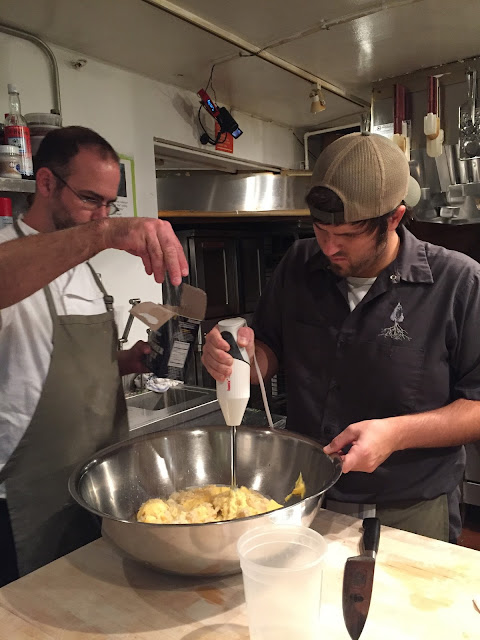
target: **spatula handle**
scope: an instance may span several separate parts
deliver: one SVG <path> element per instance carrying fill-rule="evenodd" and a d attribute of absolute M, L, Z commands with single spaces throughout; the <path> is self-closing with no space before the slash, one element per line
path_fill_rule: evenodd
<path fill-rule="evenodd" d="M 364 531 L 363 536 L 363 546 L 365 551 L 372 551 L 376 554 L 378 550 L 380 534 L 380 520 L 377 518 L 365 518 L 363 521 L 363 527 Z"/>

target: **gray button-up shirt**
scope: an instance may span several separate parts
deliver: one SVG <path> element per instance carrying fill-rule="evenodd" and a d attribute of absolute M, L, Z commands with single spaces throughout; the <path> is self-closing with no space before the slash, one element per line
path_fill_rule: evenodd
<path fill-rule="evenodd" d="M 359 421 L 427 411 L 444 406 L 459 398 L 480 400 L 480 265 L 467 256 L 419 240 L 401 226 L 398 230 L 401 242 L 398 256 L 378 277 L 365 297 L 352 312 L 348 307 L 346 281 L 328 270 L 327 261 L 315 239 L 299 240 L 287 253 L 275 272 L 260 301 L 253 322 L 256 337 L 273 349 L 285 371 L 287 388 L 287 428 L 327 443 L 350 424 Z M 373 473 L 350 472 L 342 477 L 329 494 L 332 499 L 354 502 L 379 504 L 407 499 L 430 499 L 452 491 L 462 479 L 464 464 L 464 447 L 398 450 Z"/>

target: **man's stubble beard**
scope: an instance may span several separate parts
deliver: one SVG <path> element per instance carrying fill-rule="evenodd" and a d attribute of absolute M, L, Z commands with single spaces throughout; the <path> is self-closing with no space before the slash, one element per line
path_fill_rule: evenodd
<path fill-rule="evenodd" d="M 367 276 L 358 275 L 366 272 L 364 271 L 370 271 L 380 260 L 380 259 L 387 249 L 387 238 L 386 235 L 382 237 L 378 237 L 374 249 L 375 249 L 375 253 L 373 257 L 368 257 L 361 261 L 343 266 L 330 262 L 330 269 L 337 275 L 344 278 L 353 277 L 365 277 Z"/>
<path fill-rule="evenodd" d="M 76 226 L 74 221 L 70 213 L 62 204 L 58 203 L 53 208 L 51 213 L 52 217 L 53 224 L 56 230 L 67 229 Z"/>

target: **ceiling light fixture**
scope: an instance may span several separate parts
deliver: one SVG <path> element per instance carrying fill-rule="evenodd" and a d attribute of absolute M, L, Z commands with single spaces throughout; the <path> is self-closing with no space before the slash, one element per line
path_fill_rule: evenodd
<path fill-rule="evenodd" d="M 320 84 L 317 83 L 312 85 L 312 89 L 309 95 L 311 99 L 310 113 L 317 113 L 322 111 L 326 109 L 326 105 L 324 97 L 321 88 Z"/>

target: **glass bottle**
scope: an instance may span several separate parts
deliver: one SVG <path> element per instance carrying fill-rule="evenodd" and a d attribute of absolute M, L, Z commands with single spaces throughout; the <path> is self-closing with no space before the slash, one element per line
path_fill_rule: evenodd
<path fill-rule="evenodd" d="M 13 145 L 19 148 L 20 154 L 20 172 L 22 176 L 28 178 L 33 176 L 33 166 L 30 139 L 30 133 L 25 118 L 22 116 L 20 100 L 18 90 L 15 85 L 8 84 L 9 102 L 9 112 L 5 120 L 4 136 L 6 145 Z"/>

